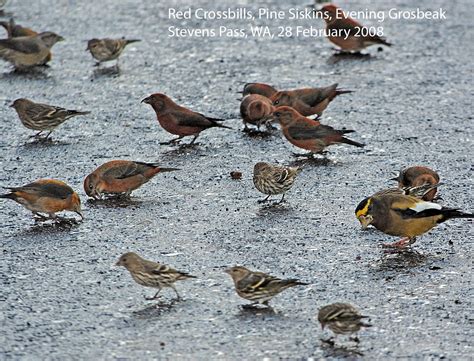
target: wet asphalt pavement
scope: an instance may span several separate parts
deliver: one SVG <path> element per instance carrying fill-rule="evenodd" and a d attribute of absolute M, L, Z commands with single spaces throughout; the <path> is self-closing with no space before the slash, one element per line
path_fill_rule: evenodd
<path fill-rule="evenodd" d="M 396 239 L 376 231 L 362 232 L 353 212 L 360 199 L 392 184 L 389 180 L 402 167 L 417 164 L 429 165 L 441 173 L 443 204 L 474 212 L 473 200 L 472 33 L 473 2 L 418 1 L 420 9 L 447 7 L 448 19 L 442 22 L 384 21 L 385 35 L 395 46 L 378 53 L 376 46 L 367 51 L 373 56 L 360 59 L 336 58 L 326 39 L 287 38 L 270 40 L 215 38 L 168 38 L 167 26 L 215 26 L 213 22 L 167 20 L 167 7 L 173 5 L 183 7 L 194 3 L 211 10 L 217 2 L 105 0 L 100 2 L 65 1 L 11 1 L 7 8 L 20 24 L 55 31 L 67 39 L 54 47 L 51 67 L 33 74 L 13 74 L 8 63 L 0 63 L 1 186 L 21 185 L 45 176 L 65 180 L 82 196 L 85 219 L 80 225 L 57 227 L 35 225 L 30 212 L 10 201 L 0 201 L 2 259 L 0 263 L 0 359 L 223 359 L 228 360 L 276 358 L 467 359 L 473 356 L 472 275 L 473 221 L 449 220 L 419 239 L 410 253 L 386 256 L 379 245 Z M 281 88 L 328 85 L 335 82 L 356 92 L 338 97 L 326 110 L 323 122 L 336 127 L 348 127 L 357 131 L 350 138 L 368 144 L 364 149 L 347 146 L 330 147 L 327 161 L 308 162 L 282 206 L 257 204 L 263 196 L 254 189 L 250 175 L 257 160 L 291 164 L 295 149 L 277 131 L 267 138 L 251 137 L 241 131 L 236 91 L 249 81 L 267 82 Z M 113 159 L 153 161 L 183 170 L 158 176 L 133 194 L 131 201 L 88 202 L 82 187 L 83 178 L 100 164 Z M 188 148 L 158 145 L 172 137 L 159 127 L 151 107 L 139 101 L 153 92 L 164 92 L 183 105 L 209 115 L 226 118 L 234 130 L 211 129 L 201 134 L 198 146 Z M 296 277 L 312 284 L 288 290 L 273 299 L 274 312 L 241 310 L 238 306 L 247 302 L 236 295 L 230 278 L 222 269 L 236 263 L 283 277 Z M 200 278 L 176 284 L 185 300 L 173 303 L 174 292 L 165 289 L 161 305 L 143 299 L 155 292 L 135 284 L 126 270 L 112 266 L 126 250 L 194 274 Z M 8 104 L 18 97 L 93 112 L 88 116 L 72 118 L 53 133 L 53 143 L 34 143 Z M 338 301 L 349 301 L 370 316 L 373 327 L 360 333 L 360 345 L 342 339 L 335 348 L 320 341 L 324 334 L 314 318 L 319 306 Z M 120 59 L 120 74 L 107 67 L 98 69 L 85 49 L 88 38 L 124 36 L 143 40 L 128 47 Z M 284 9 L 305 5 L 304 1 L 261 1 L 258 5 Z M 371 9 L 414 8 L 411 2 L 400 0 L 371 5 Z M 368 7 L 369 1 L 339 2 L 340 7 L 353 10 Z M 221 1 L 219 7 L 239 6 L 258 7 L 252 1 Z M 230 171 L 243 171 L 243 180 L 231 180 Z M 286 25 L 288 21 L 260 21 L 256 24 Z M 323 26 L 321 21 L 304 20 L 297 24 Z M 238 27 L 248 23 L 236 20 L 226 23 Z"/>

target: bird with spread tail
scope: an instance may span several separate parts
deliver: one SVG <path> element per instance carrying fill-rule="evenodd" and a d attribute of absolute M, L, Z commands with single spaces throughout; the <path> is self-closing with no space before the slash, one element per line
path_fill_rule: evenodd
<path fill-rule="evenodd" d="M 232 278 L 234 283 L 237 294 L 241 297 L 254 302 L 248 306 L 259 304 L 267 306 L 269 301 L 278 294 L 288 288 L 300 285 L 309 285 L 296 279 L 282 279 L 260 272 L 254 272 L 242 266 L 236 266 L 225 270 Z"/>
<path fill-rule="evenodd" d="M 361 328 L 371 327 L 372 325 L 364 322 L 363 319 L 368 318 L 368 316 L 361 315 L 361 313 L 352 305 L 345 303 L 336 303 L 323 306 L 318 313 L 318 320 L 323 330 L 327 326 L 336 336 L 340 334 L 351 334 L 359 332 Z M 358 338 L 353 339 L 358 342 Z"/>
<path fill-rule="evenodd" d="M 373 34 L 372 30 L 364 26 L 344 13 L 341 9 L 333 4 L 329 4 L 316 11 L 322 14 L 322 17 L 326 23 L 326 31 L 328 40 L 340 48 L 342 52 L 353 52 L 357 53 L 369 46 L 378 44 L 388 46 L 392 46 L 385 38 L 377 34 Z"/>
<path fill-rule="evenodd" d="M 255 187 L 262 193 L 268 196 L 263 200 L 259 201 L 259 203 L 266 202 L 271 195 L 283 194 L 280 203 L 284 201 L 285 193 L 292 187 L 297 175 L 300 172 L 301 168 L 297 167 L 293 167 L 279 166 L 264 162 L 260 162 L 254 165 L 253 180 Z"/>
<path fill-rule="evenodd" d="M 36 66 L 44 65 L 50 56 L 51 49 L 57 42 L 65 40 L 64 38 L 52 32 L 43 32 L 33 36 L 24 36 L 5 39 L 0 39 L 0 58 L 13 64 L 16 70 L 24 70 Z"/>
<path fill-rule="evenodd" d="M 69 211 L 77 213 L 83 219 L 80 199 L 77 193 L 69 186 L 65 183 L 61 181 L 53 179 L 41 179 L 20 187 L 5 187 L 11 191 L 6 194 L 0 195 L 0 198 L 11 199 L 33 212 L 33 215 L 42 220 L 51 219 L 61 219 L 55 214 L 62 211 Z M 47 217 L 42 215 L 46 213 Z"/>
<path fill-rule="evenodd" d="M 161 93 L 154 93 L 140 102 L 150 104 L 156 113 L 157 119 L 162 128 L 172 134 L 177 135 L 179 137 L 159 144 L 172 144 L 177 142 L 184 137 L 189 136 L 195 136 L 190 143 L 190 145 L 194 143 L 201 132 L 207 129 L 216 127 L 230 129 L 230 127 L 220 124 L 225 119 L 212 118 L 178 105 L 166 95 Z"/>
<path fill-rule="evenodd" d="M 345 90 L 338 88 L 338 84 L 336 83 L 326 87 L 314 88 L 305 88 L 290 90 L 279 91 L 273 94 L 270 98 L 275 107 L 284 106 L 288 106 L 294 108 L 299 113 L 304 116 L 316 115 L 321 116 L 323 112 L 332 101 L 339 95 L 353 92 L 350 90 Z"/>
<path fill-rule="evenodd" d="M 145 297 L 146 300 L 155 300 L 159 298 L 158 295 L 162 289 L 168 287 L 174 290 L 178 299 L 181 298 L 174 285 L 176 281 L 184 280 L 196 277 L 184 272 L 176 270 L 166 265 L 144 259 L 134 252 L 128 252 L 122 255 L 121 255 L 116 265 L 125 267 L 130 273 L 134 281 L 139 284 L 146 287 L 157 288 L 158 290 L 153 297 Z"/>
<path fill-rule="evenodd" d="M 353 130 L 338 130 L 326 125 L 322 125 L 319 121 L 304 117 L 291 107 L 286 106 L 282 106 L 275 109 L 271 116 L 271 120 L 277 120 L 280 124 L 282 132 L 286 139 L 292 144 L 299 148 L 311 151 L 303 156 L 312 156 L 316 153 L 322 153 L 327 146 L 343 143 L 359 147 L 364 147 L 365 145 L 349 139 L 343 135 L 354 132 Z"/>
<path fill-rule="evenodd" d="M 251 124 L 257 126 L 257 129 L 260 130 L 260 126 L 264 123 L 269 124 L 264 121 L 274 110 L 271 100 L 264 96 L 257 94 L 251 94 L 244 97 L 241 102 L 240 107 L 240 113 L 243 120 L 244 126 L 244 131 L 248 132 L 250 129 L 246 124 Z"/>
<path fill-rule="evenodd" d="M 119 58 L 119 57 L 127 45 L 137 42 L 142 41 L 137 39 L 127 39 L 123 38 L 119 39 L 112 39 L 108 38 L 100 39 L 95 38 L 88 41 L 88 44 L 86 50 L 90 52 L 94 59 L 98 60 L 97 66 L 104 62 L 111 61 Z"/>
<path fill-rule="evenodd" d="M 54 129 L 64 122 L 68 119 L 80 115 L 85 115 L 91 113 L 88 111 L 84 111 L 70 110 L 63 108 L 40 103 L 36 103 L 30 100 L 23 98 L 15 100 L 11 106 L 15 109 L 22 123 L 26 128 L 39 131 L 34 137 L 39 137 L 44 131 L 49 131 L 44 139 L 48 138 Z"/>
<path fill-rule="evenodd" d="M 423 195 L 422 199 L 426 201 L 433 201 L 435 198 L 437 193 L 437 189 L 436 185 L 440 185 L 440 177 L 438 173 L 431 169 L 427 167 L 423 166 L 413 166 L 400 170 L 399 175 L 391 180 L 397 181 L 399 188 L 409 188 L 427 186 L 433 185 L 432 189 L 427 192 Z"/>
<path fill-rule="evenodd" d="M 364 229 L 371 225 L 377 229 L 389 235 L 404 237 L 395 243 L 383 245 L 385 247 L 402 249 L 411 245 L 416 241 L 416 237 L 421 235 L 427 232 L 439 224 L 453 218 L 474 218 L 474 214 L 465 213 L 456 209 L 444 207 L 437 203 L 427 202 L 413 196 L 401 194 L 393 192 L 379 192 L 371 196 L 366 198 L 359 203 L 355 210 L 355 214 Z"/>
<path fill-rule="evenodd" d="M 100 199 L 103 194 L 110 195 L 121 195 L 130 196 L 131 192 L 151 180 L 157 173 L 169 172 L 179 170 L 178 168 L 165 168 L 156 163 L 148 163 L 124 160 L 115 160 L 104 163 L 85 178 L 84 183 L 84 189 L 87 195 L 96 199 Z"/>

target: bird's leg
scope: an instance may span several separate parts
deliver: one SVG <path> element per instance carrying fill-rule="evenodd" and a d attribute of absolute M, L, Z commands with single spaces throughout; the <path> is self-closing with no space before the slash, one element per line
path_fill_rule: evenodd
<path fill-rule="evenodd" d="M 265 199 L 261 200 L 258 200 L 258 203 L 263 203 L 267 202 L 270 197 L 270 195 L 268 195 Z"/>
<path fill-rule="evenodd" d="M 281 203 L 284 202 L 285 194 L 284 192 L 280 201 L 277 203 Z"/>
<path fill-rule="evenodd" d="M 158 144 L 163 145 L 167 145 L 174 144 L 180 141 L 183 137 L 184 136 L 180 136 L 177 138 L 172 139 L 169 141 L 165 142 L 161 142 Z"/>
<path fill-rule="evenodd" d="M 394 248 L 403 249 L 409 246 L 414 243 L 416 239 L 415 238 L 405 237 L 396 242 L 382 245 L 383 248 Z"/>
<path fill-rule="evenodd" d="M 38 138 L 43 132 L 44 131 L 39 131 L 39 132 L 33 135 L 29 136 L 29 138 Z"/>
<path fill-rule="evenodd" d="M 180 300 L 181 298 L 180 296 L 174 285 L 171 284 L 170 287 L 175 291 L 177 298 L 175 299 Z"/>
<path fill-rule="evenodd" d="M 93 65 L 96 67 L 99 67 L 101 64 L 101 62 L 97 62 Z"/>
<path fill-rule="evenodd" d="M 348 338 L 350 339 L 350 340 L 355 342 L 358 343 L 360 342 L 360 340 L 357 335 L 353 337 Z"/>
<path fill-rule="evenodd" d="M 162 288 L 159 288 L 155 295 L 152 297 L 146 297 L 145 295 L 145 300 L 154 300 L 158 299 L 158 296 Z"/>
<path fill-rule="evenodd" d="M 36 217 L 35 220 L 38 221 L 43 221 L 48 219 L 48 217 L 44 216 L 37 212 L 33 212 L 34 217 Z"/>
<path fill-rule="evenodd" d="M 52 131 L 48 132 L 48 133 L 43 139 L 44 141 L 48 140 L 49 136 L 51 135 Z"/>
<path fill-rule="evenodd" d="M 191 142 L 190 141 L 189 145 L 193 145 L 198 137 L 200 135 L 198 134 L 196 135 L 195 135 Z"/>
<path fill-rule="evenodd" d="M 247 125 L 246 121 L 244 124 L 244 129 L 242 131 L 246 133 L 250 132 L 251 130 Z"/>

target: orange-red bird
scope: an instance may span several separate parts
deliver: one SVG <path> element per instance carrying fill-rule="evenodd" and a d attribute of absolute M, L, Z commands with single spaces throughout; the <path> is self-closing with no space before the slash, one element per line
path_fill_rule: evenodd
<path fill-rule="evenodd" d="M 286 91 L 280 91 L 273 94 L 270 99 L 272 100 L 274 106 L 289 106 L 298 111 L 301 115 L 308 116 L 317 114 L 319 117 L 334 98 L 341 94 L 350 93 L 353 91 L 339 89 L 337 88 L 338 84 L 336 83 L 327 87 L 313 88 L 304 88 Z"/>
<path fill-rule="evenodd" d="M 264 96 L 257 94 L 251 94 L 244 97 L 240 105 L 240 113 L 245 127 L 244 131 L 248 130 L 247 124 L 256 125 L 259 130 L 262 123 L 274 110 L 271 100 Z"/>
<path fill-rule="evenodd" d="M 20 187 L 7 187 L 11 192 L 0 196 L 2 198 L 11 199 L 22 205 L 29 210 L 33 212 L 34 215 L 44 219 L 45 217 L 39 213 L 47 214 L 49 218 L 57 218 L 56 213 L 63 211 L 71 211 L 77 213 L 83 218 L 81 211 L 81 203 L 78 195 L 72 188 L 62 181 L 51 179 L 41 179 Z"/>
<path fill-rule="evenodd" d="M 327 36 L 329 41 L 341 48 L 342 51 L 347 52 L 359 52 L 369 46 L 377 44 L 392 46 L 384 38 L 376 34 L 370 36 L 371 30 L 355 20 L 345 15 L 341 9 L 332 4 L 329 4 L 324 6 L 318 11 L 321 12 L 326 23 Z"/>
<path fill-rule="evenodd" d="M 294 145 L 300 148 L 305 149 L 310 151 L 310 156 L 314 153 L 320 153 L 328 146 L 333 144 L 344 143 L 360 147 L 365 145 L 346 138 L 342 135 L 354 132 L 353 130 L 337 130 L 329 126 L 320 124 L 319 121 L 307 118 L 298 113 L 295 109 L 287 106 L 283 106 L 275 109 L 272 115 L 275 119 L 279 121 L 282 131 L 287 140 Z"/>
<path fill-rule="evenodd" d="M 270 98 L 273 94 L 277 92 L 277 89 L 270 85 L 263 83 L 246 83 L 242 92 L 243 96 L 244 97 L 251 94 L 256 94 L 264 96 L 268 98 Z"/>
<path fill-rule="evenodd" d="M 439 184 L 440 178 L 438 173 L 431 169 L 427 167 L 423 166 L 414 166 L 402 169 L 397 177 L 390 179 L 397 181 L 399 188 L 413 187 L 417 187 L 425 185 L 434 185 Z M 424 195 L 422 199 L 426 201 L 432 201 L 435 197 L 437 192 L 437 188 L 433 188 L 433 189 Z"/>
<path fill-rule="evenodd" d="M 186 136 L 195 136 L 189 144 L 193 144 L 202 131 L 210 128 L 217 127 L 231 129 L 230 127 L 220 124 L 219 122 L 224 121 L 223 119 L 211 118 L 178 105 L 166 95 L 161 93 L 155 93 L 144 99 L 140 102 L 146 103 L 151 105 L 156 113 L 157 119 L 161 126 L 168 132 L 179 136 L 171 141 L 161 144 L 167 144 L 174 143 Z"/>
<path fill-rule="evenodd" d="M 163 172 L 170 172 L 180 169 L 174 168 L 164 168 L 155 163 L 147 163 L 123 160 L 114 160 L 105 163 L 99 167 L 85 178 L 84 183 L 84 189 L 87 195 L 96 199 L 100 199 L 102 194 L 113 194 L 117 195 L 122 194 L 129 196 L 131 192 L 146 183 L 158 173 Z"/>

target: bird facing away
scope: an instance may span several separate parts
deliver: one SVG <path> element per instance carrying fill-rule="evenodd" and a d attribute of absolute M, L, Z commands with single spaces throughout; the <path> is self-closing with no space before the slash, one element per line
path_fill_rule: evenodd
<path fill-rule="evenodd" d="M 284 290 L 291 287 L 301 285 L 309 285 L 296 279 L 280 279 L 262 272 L 254 272 L 242 266 L 235 266 L 224 271 L 232 277 L 237 294 L 241 297 L 248 300 L 253 301 L 252 305 L 257 304 L 262 304 L 268 306 L 268 302 L 275 296 Z"/>
<path fill-rule="evenodd" d="M 427 202 L 412 196 L 387 192 L 384 195 L 379 192 L 370 197 L 366 198 L 360 202 L 355 211 L 356 216 L 364 229 L 371 225 L 377 229 L 389 235 L 405 237 L 397 242 L 390 244 L 384 245 L 385 247 L 398 248 L 404 248 L 411 245 L 416 241 L 416 237 L 426 233 L 440 223 L 452 218 L 474 218 L 474 215 L 462 212 L 456 209 L 444 207 L 436 203 Z"/>
<path fill-rule="evenodd" d="M 201 132 L 204 130 L 215 127 L 233 129 L 219 123 L 223 121 L 222 119 L 208 117 L 178 105 L 167 96 L 165 94 L 155 93 L 142 100 L 142 103 L 150 104 L 156 113 L 157 119 L 162 128 L 171 134 L 178 135 L 178 137 L 168 142 L 162 143 L 160 144 L 171 144 L 176 142 L 186 136 L 195 136 L 189 144 L 193 144 Z"/>
<path fill-rule="evenodd" d="M 318 313 L 318 319 L 323 330 L 327 326 L 336 336 L 339 334 L 351 334 L 359 332 L 362 327 L 371 327 L 371 325 L 363 322 L 363 319 L 369 317 L 361 315 L 359 311 L 352 305 L 345 303 L 334 303 L 321 308 Z"/>
<path fill-rule="evenodd" d="M 53 130 L 68 119 L 75 116 L 89 114 L 89 111 L 68 110 L 64 108 L 34 102 L 27 99 L 21 98 L 15 100 L 11 106 L 16 110 L 22 123 L 26 128 L 39 131 L 35 136 L 36 137 L 40 136 L 42 132 L 49 131 L 45 138 L 46 140 Z"/>
<path fill-rule="evenodd" d="M 293 90 L 280 91 L 273 94 L 270 99 L 272 100 L 274 106 L 288 106 L 294 108 L 299 113 L 304 116 L 316 115 L 321 116 L 323 112 L 334 98 L 342 94 L 350 93 L 353 91 L 339 89 L 337 83 L 336 83 L 327 87 L 313 88 L 304 88 Z"/>
<path fill-rule="evenodd" d="M 180 169 L 174 168 L 164 168 L 155 163 L 150 163 L 122 160 L 115 160 L 104 163 L 85 178 L 84 183 L 84 189 L 87 195 L 96 199 L 100 199 L 103 194 L 125 195 L 127 198 L 131 192 L 151 180 L 157 173 L 174 171 Z"/>
<path fill-rule="evenodd" d="M 341 9 L 331 3 L 322 7 L 318 12 L 322 13 L 322 15 L 326 23 L 326 27 L 328 40 L 340 48 L 344 52 L 355 52 L 357 53 L 369 46 L 379 44 L 387 46 L 392 46 L 384 38 L 378 35 L 370 35 L 369 29 L 365 27 L 355 20 L 345 15 Z M 343 34 L 349 34 L 348 36 Z"/>
<path fill-rule="evenodd" d="M 397 181 L 399 188 L 416 187 L 435 185 L 440 184 L 440 178 L 438 173 L 431 169 L 427 167 L 423 166 L 413 166 L 400 170 L 399 175 L 391 180 Z M 423 195 L 422 199 L 426 201 L 434 201 L 437 191 L 437 187 L 432 187 L 432 189 Z"/>
<path fill-rule="evenodd" d="M 103 62 L 109 61 L 117 59 L 121 54 L 127 45 L 136 42 L 141 41 L 137 39 L 132 39 L 128 40 L 124 38 L 118 39 L 109 39 L 111 38 L 97 39 L 95 38 L 88 41 L 88 44 L 86 50 L 90 51 L 91 55 L 99 62 L 95 65 L 98 65 Z"/>
<path fill-rule="evenodd" d="M 50 219 L 57 219 L 56 212 L 69 211 L 77 213 L 82 218 L 80 197 L 72 188 L 62 181 L 51 179 L 41 179 L 20 187 L 5 187 L 11 191 L 6 194 L 0 195 L 0 198 L 11 199 L 22 205 L 27 209 L 33 212 L 34 215 L 42 219 L 48 219 L 42 214 L 47 214 Z"/>
<path fill-rule="evenodd" d="M 174 285 L 176 281 L 184 280 L 196 277 L 184 272 L 178 271 L 166 265 L 154 262 L 144 259 L 134 252 L 127 252 L 121 256 L 115 266 L 123 266 L 129 271 L 134 281 L 139 284 L 146 287 L 157 288 L 158 290 L 154 296 L 144 299 L 151 300 L 158 299 L 158 295 L 163 288 L 168 287 L 172 288 L 175 292 L 178 300 L 181 298 Z"/>
<path fill-rule="evenodd" d="M 255 187 L 262 193 L 267 195 L 267 198 L 258 202 L 266 202 L 271 195 L 283 194 L 280 203 L 283 202 L 285 194 L 292 186 L 300 170 L 300 167 L 289 167 L 274 165 L 264 162 L 260 162 L 254 165 L 253 180 Z"/>
<path fill-rule="evenodd" d="M 40 65 L 44 65 L 50 55 L 50 51 L 53 45 L 65 39 L 52 32 L 44 32 L 33 36 L 24 36 L 5 39 L 0 39 L 0 58 L 13 64 L 17 70 L 23 70 Z"/>
<path fill-rule="evenodd" d="M 259 130 L 261 126 L 265 121 L 265 120 L 274 110 L 271 100 L 264 96 L 257 94 L 251 94 L 244 97 L 241 102 L 240 107 L 240 113 L 243 120 L 244 126 L 244 131 L 248 131 L 249 129 L 247 125 L 248 124 L 256 125 Z"/>
<path fill-rule="evenodd" d="M 279 121 L 283 134 L 288 141 L 297 147 L 311 151 L 304 156 L 311 156 L 315 153 L 322 153 L 326 147 L 335 144 L 343 143 L 359 147 L 364 147 L 364 144 L 356 142 L 344 137 L 344 134 L 355 132 L 352 130 L 338 130 L 326 125 L 322 125 L 319 121 L 307 118 L 298 113 L 295 109 L 287 106 L 282 106 L 275 109 L 272 115 L 273 118 Z"/>
<path fill-rule="evenodd" d="M 246 83 L 242 92 L 243 96 L 244 97 L 248 95 L 253 94 L 261 95 L 267 98 L 270 98 L 273 94 L 277 92 L 277 89 L 270 85 L 263 83 Z"/>

